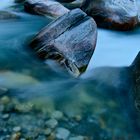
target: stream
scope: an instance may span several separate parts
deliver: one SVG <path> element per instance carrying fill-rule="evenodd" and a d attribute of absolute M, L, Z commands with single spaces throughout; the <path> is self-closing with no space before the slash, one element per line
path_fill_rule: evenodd
<path fill-rule="evenodd" d="M 138 28 L 133 31 L 125 32 L 111 31 L 103 29 L 98 29 L 98 34 L 97 45 L 94 53 L 87 70 L 81 77 L 76 79 L 70 75 L 57 64 L 51 60 L 46 64 L 37 58 L 36 56 L 28 46 L 29 43 L 36 34 L 45 26 L 50 23 L 53 19 L 46 17 L 31 15 L 24 12 L 22 7 L 17 5 L 11 0 L 0 0 L 0 10 L 4 10 L 11 11 L 20 17 L 18 19 L 2 20 L 0 22 L 0 87 L 5 88 L 9 90 L 6 96 L 8 97 L 14 105 L 13 100 L 18 101 L 15 103 L 23 105 L 23 110 L 29 110 L 32 124 L 24 118 L 23 120 L 21 115 L 17 116 L 11 112 L 11 117 L 15 115 L 15 122 L 4 125 L 0 123 L 0 140 L 6 134 L 1 132 L 4 126 L 9 126 L 9 128 L 14 125 L 18 125 L 21 120 L 21 126 L 24 130 L 25 125 L 37 125 L 32 123 L 40 120 L 45 113 L 51 114 L 57 110 L 64 113 L 65 119 L 59 122 L 58 127 L 66 128 L 71 134 L 71 136 L 86 136 L 90 140 L 140 140 L 140 118 L 134 105 L 133 94 L 133 85 L 131 77 L 131 72 L 129 72 L 129 67 L 140 50 L 139 42 L 140 44 L 140 28 Z M 37 112 L 30 110 L 31 105 L 36 106 L 39 111 Z M 38 136 L 32 139 L 44 139 Z M 37 134 L 42 136 L 44 134 Z M 39 113 L 40 115 L 38 120 Z M 1 105 L 1 98 L 0 103 Z"/>

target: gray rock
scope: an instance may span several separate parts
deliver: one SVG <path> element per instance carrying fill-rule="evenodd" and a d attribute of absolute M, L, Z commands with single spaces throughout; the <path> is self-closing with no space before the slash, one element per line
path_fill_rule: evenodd
<path fill-rule="evenodd" d="M 47 59 L 51 59 L 55 60 L 61 64 L 59 65 L 62 65 L 66 67 L 68 71 L 77 76 L 84 72 L 85 71 L 94 51 L 96 45 L 97 35 L 97 29 L 96 24 L 93 19 L 87 16 L 84 12 L 79 9 L 74 9 L 76 10 L 71 10 L 70 12 L 59 18 L 55 20 L 38 33 L 38 34 L 31 43 L 30 47 L 34 49 L 39 57 L 45 60 Z"/>
<path fill-rule="evenodd" d="M 9 91 L 8 90 L 7 88 L 0 87 L 0 96 L 5 94 Z"/>
<path fill-rule="evenodd" d="M 82 136 L 77 136 L 73 137 L 70 137 L 69 140 L 84 140 L 84 137 Z"/>
<path fill-rule="evenodd" d="M 135 92 L 134 95 L 136 108 L 140 111 L 140 52 L 139 52 L 133 63 L 131 67 L 132 67 L 133 71 L 134 85 L 135 85 L 134 87 L 135 91 L 134 89 Z"/>
<path fill-rule="evenodd" d="M 8 114 L 4 114 L 2 117 L 2 119 L 6 120 L 11 116 Z"/>
<path fill-rule="evenodd" d="M 56 138 L 63 140 L 67 140 L 70 134 L 70 131 L 64 128 L 58 128 L 56 131 Z"/>
<path fill-rule="evenodd" d="M 63 113 L 59 111 L 54 111 L 51 116 L 53 118 L 57 120 L 59 120 L 63 118 Z"/>
<path fill-rule="evenodd" d="M 21 127 L 19 126 L 17 126 L 13 128 L 13 131 L 17 132 L 21 131 Z"/>
<path fill-rule="evenodd" d="M 55 119 L 51 119 L 47 121 L 46 124 L 48 127 L 53 129 L 54 128 L 58 125 L 58 121 Z"/>
<path fill-rule="evenodd" d="M 29 13 L 41 15 L 45 16 L 49 16 L 58 17 L 63 15 L 69 11 L 69 10 L 59 3 L 55 1 L 47 0 L 48 1 L 44 0 L 26 0 L 25 4 L 24 2 L 24 7 L 25 11 L 29 12 Z"/>
<path fill-rule="evenodd" d="M 138 19 L 138 11 L 137 7 L 136 2 L 135 0 L 85 0 L 82 6 L 82 11 L 83 9 L 86 13 L 94 18 L 98 26 L 100 27 L 112 29 L 123 30 L 128 30 L 132 29 L 137 25 Z"/>

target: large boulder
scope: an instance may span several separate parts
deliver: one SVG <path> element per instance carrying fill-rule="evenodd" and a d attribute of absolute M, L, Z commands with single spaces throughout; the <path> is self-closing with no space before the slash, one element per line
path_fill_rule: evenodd
<path fill-rule="evenodd" d="M 132 29 L 137 25 L 138 19 L 138 11 L 137 7 L 136 2 L 135 0 L 85 0 L 83 3 L 82 7 L 81 7 L 86 13 L 94 18 L 98 26 L 101 27 L 113 29 L 122 30 L 128 30 Z"/>
<path fill-rule="evenodd" d="M 85 71 L 94 51 L 96 45 L 97 33 L 97 29 L 96 24 L 92 18 L 88 16 L 82 11 L 80 9 L 76 9 L 71 11 L 63 16 L 55 20 L 47 26 L 40 32 L 39 33 L 31 43 L 30 45 L 36 52 L 40 58 L 57 60 L 60 64 L 64 65 L 67 69 L 75 75 L 77 76 L 81 73 Z"/>
<path fill-rule="evenodd" d="M 62 5 L 58 2 L 49 0 L 26 0 L 25 4 L 24 2 L 24 7 L 25 11 L 26 11 L 32 14 L 36 14 L 45 16 L 49 16 L 58 17 L 63 15 L 69 11 L 69 10 Z"/>

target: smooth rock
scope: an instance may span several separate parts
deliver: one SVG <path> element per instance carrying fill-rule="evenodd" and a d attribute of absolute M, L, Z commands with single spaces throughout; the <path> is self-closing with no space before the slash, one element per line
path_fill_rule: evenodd
<path fill-rule="evenodd" d="M 0 96 L 5 94 L 9 91 L 8 90 L 7 88 L 0 87 Z"/>
<path fill-rule="evenodd" d="M 134 61 L 132 64 L 132 66 L 131 66 L 133 70 L 133 74 L 134 84 L 134 90 L 135 94 L 134 92 L 135 104 L 136 108 L 140 111 L 140 52 L 139 52 Z"/>
<path fill-rule="evenodd" d="M 77 137 L 72 137 L 68 139 L 70 140 L 84 140 L 84 137 L 82 136 L 75 136 Z"/>
<path fill-rule="evenodd" d="M 63 113 L 59 111 L 54 111 L 51 116 L 53 118 L 57 120 L 59 120 L 63 118 Z"/>
<path fill-rule="evenodd" d="M 25 11 L 26 11 L 32 14 L 36 14 L 46 16 L 60 17 L 61 16 L 70 11 L 58 2 L 49 0 L 26 0 L 25 4 L 24 2 L 24 7 Z"/>
<path fill-rule="evenodd" d="M 17 132 L 21 131 L 21 127 L 19 126 L 17 126 L 13 128 L 13 131 Z"/>
<path fill-rule="evenodd" d="M 51 119 L 47 121 L 46 124 L 48 127 L 52 129 L 56 127 L 58 124 L 57 120 L 53 119 Z"/>
<path fill-rule="evenodd" d="M 58 2 L 65 3 L 69 3 L 74 1 L 76 0 L 57 0 Z"/>
<path fill-rule="evenodd" d="M 83 2 L 82 9 L 82 10 L 86 12 L 86 13 L 94 18 L 98 26 L 100 27 L 112 29 L 121 30 L 128 30 L 132 29 L 137 25 L 138 21 L 138 11 L 137 7 L 136 2 L 135 0 L 86 0 Z"/>
<path fill-rule="evenodd" d="M 77 76 L 84 72 L 86 69 L 88 65 L 94 51 L 96 45 L 97 35 L 97 29 L 96 24 L 92 18 L 88 16 L 84 12 L 79 9 L 75 9 L 73 10 L 61 17 L 55 20 L 38 33 L 37 35 L 30 44 L 30 47 L 34 49 L 39 57 L 45 60 L 50 59 L 56 60 L 61 65 L 65 66 L 68 71 Z"/>
<path fill-rule="evenodd" d="M 63 140 L 67 140 L 70 134 L 70 131 L 64 128 L 58 128 L 56 131 L 56 138 Z"/>
<path fill-rule="evenodd" d="M 11 116 L 8 114 L 4 114 L 2 117 L 2 119 L 6 120 Z"/>

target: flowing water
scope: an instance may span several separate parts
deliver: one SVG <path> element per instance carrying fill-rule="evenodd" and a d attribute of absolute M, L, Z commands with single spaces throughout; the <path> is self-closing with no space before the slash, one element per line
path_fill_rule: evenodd
<path fill-rule="evenodd" d="M 70 131 L 78 135 L 93 136 L 98 140 L 99 135 L 104 139 L 116 137 L 119 139 L 131 139 L 139 140 L 140 137 L 139 132 L 140 131 L 139 118 L 136 110 L 134 106 L 133 95 L 133 85 L 130 72 L 128 67 L 133 61 L 140 49 L 139 42 L 140 44 L 140 28 L 138 28 L 134 31 L 128 32 L 120 32 L 98 29 L 98 39 L 96 49 L 90 63 L 87 71 L 81 78 L 77 79 L 73 78 L 65 71 L 58 66 L 58 65 L 51 61 L 46 65 L 38 59 L 28 47 L 28 44 L 37 32 L 46 25 L 52 21 L 52 19 L 28 14 L 22 11 L 22 7 L 17 13 L 16 5 L 15 8 L 11 0 L 0 0 L 0 9 L 5 9 L 9 11 L 14 11 L 20 18 L 13 20 L 1 20 L 0 23 L 0 86 L 9 89 L 9 94 L 25 102 L 41 102 L 41 107 L 46 109 L 59 110 L 63 112 L 68 116 L 71 117 L 79 115 L 88 118 L 88 117 L 95 118 L 96 122 L 90 121 L 90 124 L 84 123 L 78 124 L 80 126 Z M 97 128 L 97 123 L 100 128 Z"/>

